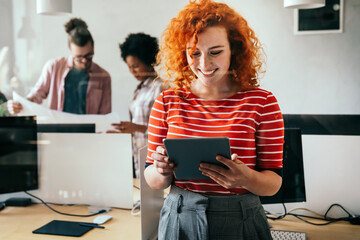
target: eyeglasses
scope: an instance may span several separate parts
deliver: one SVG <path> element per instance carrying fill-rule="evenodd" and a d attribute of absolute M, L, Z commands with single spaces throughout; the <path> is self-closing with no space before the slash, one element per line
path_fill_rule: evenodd
<path fill-rule="evenodd" d="M 87 54 L 83 56 L 79 56 L 73 57 L 74 61 L 79 62 L 83 62 L 84 59 L 88 60 L 86 61 L 91 61 L 94 55 L 94 53 L 91 53 Z"/>

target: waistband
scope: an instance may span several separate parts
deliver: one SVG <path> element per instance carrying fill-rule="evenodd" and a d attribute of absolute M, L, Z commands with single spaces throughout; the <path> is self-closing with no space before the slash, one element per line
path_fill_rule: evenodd
<path fill-rule="evenodd" d="M 199 209 L 205 209 L 208 211 L 235 211 L 242 210 L 242 211 L 256 207 L 262 204 L 258 196 L 251 193 L 241 194 L 243 195 L 223 196 L 218 196 L 206 195 L 197 193 L 187 190 L 180 188 L 172 184 L 170 192 L 168 196 L 173 202 L 178 202 L 179 207 L 181 206 L 189 209 L 193 208 L 198 210 Z"/>

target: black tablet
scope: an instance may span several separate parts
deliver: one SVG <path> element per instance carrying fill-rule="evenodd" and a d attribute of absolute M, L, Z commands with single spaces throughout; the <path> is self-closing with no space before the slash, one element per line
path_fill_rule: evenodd
<path fill-rule="evenodd" d="M 66 221 L 58 220 L 53 220 L 45 225 L 33 231 L 33 233 L 38 234 L 60 235 L 64 236 L 68 236 L 79 237 L 81 236 L 90 230 L 94 228 L 93 227 L 87 226 L 83 226 L 80 224 L 81 222 Z"/>
<path fill-rule="evenodd" d="M 205 162 L 217 164 L 227 167 L 215 159 L 218 154 L 231 160 L 229 139 L 226 137 L 217 137 L 215 138 L 179 138 L 165 139 L 164 142 L 165 147 L 170 160 L 175 163 L 178 168 L 175 172 L 175 177 L 178 179 L 210 179 L 206 176 L 199 171 L 199 166 L 201 162 Z"/>

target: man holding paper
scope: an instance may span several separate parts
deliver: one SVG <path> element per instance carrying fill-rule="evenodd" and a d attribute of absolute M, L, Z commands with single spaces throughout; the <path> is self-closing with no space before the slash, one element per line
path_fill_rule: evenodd
<path fill-rule="evenodd" d="M 68 34 L 68 44 L 71 55 L 68 57 L 63 57 L 48 61 L 45 65 L 38 81 L 27 97 L 30 101 L 41 104 L 43 100 L 49 97 L 49 109 L 78 114 L 106 114 L 111 112 L 111 79 L 108 72 L 92 61 L 94 54 L 94 41 L 84 21 L 78 18 L 72 18 L 65 25 L 65 29 Z M 10 114 L 18 114 L 23 108 L 19 102 L 9 101 L 8 106 Z"/>

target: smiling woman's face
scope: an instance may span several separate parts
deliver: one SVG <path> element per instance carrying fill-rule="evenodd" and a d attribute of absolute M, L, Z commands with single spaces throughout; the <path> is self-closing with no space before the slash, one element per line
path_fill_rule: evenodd
<path fill-rule="evenodd" d="M 224 84 L 228 83 L 229 77 L 229 70 L 231 58 L 231 53 L 230 44 L 228 40 L 227 32 L 225 28 L 221 26 L 212 26 L 214 27 L 209 27 L 199 34 L 198 35 L 198 41 L 195 52 L 190 55 L 190 51 L 194 44 L 194 40 L 189 41 L 186 46 L 187 50 L 186 52 L 188 64 L 189 64 L 191 69 L 197 77 L 201 84 L 207 87 L 213 87 L 220 86 Z"/>

